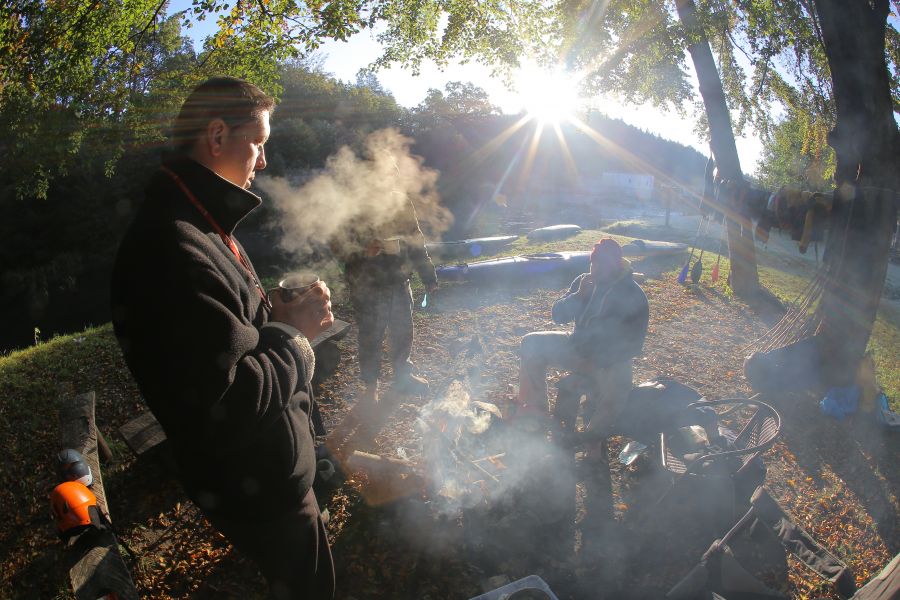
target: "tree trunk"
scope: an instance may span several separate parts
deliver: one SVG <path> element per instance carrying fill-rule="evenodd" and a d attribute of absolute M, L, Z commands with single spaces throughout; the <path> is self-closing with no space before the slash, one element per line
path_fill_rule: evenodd
<path fill-rule="evenodd" d="M 680 19 L 688 34 L 693 40 L 688 49 L 693 61 L 706 111 L 710 133 L 710 145 L 720 177 L 728 181 L 730 193 L 725 195 L 728 203 L 716 207 L 726 214 L 729 253 L 731 264 L 729 282 L 735 294 L 744 298 L 755 298 L 759 291 L 759 284 L 752 226 L 751 221 L 740 208 L 739 203 L 744 182 L 726 99 L 708 40 L 696 16 L 696 7 L 693 0 L 676 0 L 676 8 Z"/>
<path fill-rule="evenodd" d="M 889 256 L 891 235 L 897 221 L 897 194 L 900 165 L 900 133 L 893 115 L 889 76 L 885 58 L 885 30 L 889 9 L 889 1 L 849 2 L 845 0 L 815 0 L 816 11 L 820 21 L 825 49 L 831 72 L 836 110 L 836 125 L 828 137 L 836 153 L 835 189 L 831 229 L 826 247 L 828 279 L 818 311 L 820 321 L 817 336 L 827 362 L 830 384 L 848 383 L 867 346 L 883 289 Z"/>

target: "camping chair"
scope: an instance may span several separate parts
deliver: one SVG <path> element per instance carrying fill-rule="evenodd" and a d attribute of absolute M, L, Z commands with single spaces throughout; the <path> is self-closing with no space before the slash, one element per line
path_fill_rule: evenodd
<path fill-rule="evenodd" d="M 726 399 L 691 403 L 687 408 L 711 408 L 727 406 L 727 410 L 716 414 L 720 424 L 723 417 L 733 416 L 737 419 L 741 411 L 752 411 L 737 435 L 731 429 L 719 424 L 716 431 L 709 427 L 704 428 L 706 440 L 699 439 L 696 443 L 685 442 L 683 432 L 696 433 L 689 428 L 660 432 L 659 449 L 662 467 L 671 475 L 671 484 L 656 503 L 659 504 L 675 490 L 688 482 L 695 484 L 707 482 L 711 479 L 727 481 L 729 493 L 727 498 L 730 502 L 722 518 L 729 521 L 734 518 L 735 497 L 748 498 L 757 486 L 763 483 L 765 475 L 765 466 L 758 457 L 774 444 L 781 430 L 781 416 L 772 406 L 757 399 L 758 395 L 746 399 Z M 715 493 L 709 495 L 722 499 L 721 486 Z M 703 485 L 690 485 L 691 490 L 703 489 Z"/>
<path fill-rule="evenodd" d="M 751 504 L 750 508 L 721 539 L 716 539 L 702 557 L 700 562 L 677 584 L 666 594 L 666 598 L 672 600 L 693 600 L 700 598 L 726 599 L 727 596 L 718 595 L 734 591 L 739 594 L 746 594 L 758 599 L 786 599 L 783 594 L 771 589 L 745 570 L 732 553 L 728 545 L 735 536 L 753 522 L 756 517 L 755 506 Z"/>
<path fill-rule="evenodd" d="M 780 542 L 784 549 L 812 571 L 831 583 L 841 598 L 855 597 L 855 579 L 848 566 L 821 545 L 793 521 L 761 485 L 755 490 L 750 498 L 748 510 L 724 535 L 714 541 L 695 567 L 666 594 L 668 600 L 694 600 L 698 598 L 723 598 L 786 599 L 782 593 L 768 587 L 746 569 L 729 546 L 739 534 L 752 532 L 755 528 L 763 535 Z"/>

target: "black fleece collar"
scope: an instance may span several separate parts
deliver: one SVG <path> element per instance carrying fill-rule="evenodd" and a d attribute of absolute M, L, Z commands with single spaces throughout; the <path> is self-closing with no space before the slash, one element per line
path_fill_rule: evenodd
<path fill-rule="evenodd" d="M 165 162 L 165 166 L 177 174 L 225 232 L 231 234 L 238 223 L 262 202 L 259 196 L 230 182 L 196 161 L 186 158 L 181 158 Z M 156 177 L 171 181 L 171 177 L 160 170 Z"/>

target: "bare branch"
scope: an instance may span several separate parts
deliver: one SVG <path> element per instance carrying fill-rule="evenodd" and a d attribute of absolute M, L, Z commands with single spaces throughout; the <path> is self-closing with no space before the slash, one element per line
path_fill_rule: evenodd
<path fill-rule="evenodd" d="M 212 49 L 208 51 L 206 55 L 203 59 L 199 64 L 197 68 L 198 68 L 198 70 L 203 68 L 210 58 L 218 49 L 217 47 L 213 47 Z"/>
<path fill-rule="evenodd" d="M 754 94 L 755 98 L 756 97 L 760 96 L 765 86 L 768 76 L 769 69 L 771 62 L 767 56 L 764 61 L 762 66 L 763 70 L 758 86 Z"/>
<path fill-rule="evenodd" d="M 733 36 L 732 32 L 729 29 L 726 33 L 728 38 L 731 42 L 732 46 L 741 52 L 752 64 L 756 59 L 743 48 L 743 46 L 738 43 Z"/>
<path fill-rule="evenodd" d="M 824 38 L 819 21 L 818 15 L 814 7 L 810 4 L 810 0 L 800 0 L 800 3 L 803 7 L 809 16 L 818 42 L 824 48 Z"/>
<path fill-rule="evenodd" d="M 270 22 L 274 22 L 274 18 L 271 13 L 266 6 L 264 0 L 257 0 L 257 4 L 262 14 L 268 18 Z"/>

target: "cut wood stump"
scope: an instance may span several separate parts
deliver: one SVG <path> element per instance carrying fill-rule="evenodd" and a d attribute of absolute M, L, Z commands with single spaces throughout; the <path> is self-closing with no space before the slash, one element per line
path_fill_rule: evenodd
<path fill-rule="evenodd" d="M 114 593 L 122 600 L 137 600 L 138 595 L 130 573 L 119 551 L 118 542 L 112 530 L 92 528 L 69 540 L 66 557 L 70 580 L 77 600 L 93 600 Z M 83 455 L 92 472 L 93 480 L 91 489 L 97 499 L 98 508 L 111 523 L 100 469 L 98 449 L 105 442 L 96 427 L 95 416 L 95 393 L 91 391 L 77 396 L 73 400 L 63 400 L 60 407 L 61 448 L 73 448 Z"/>
<path fill-rule="evenodd" d="M 158 453 L 163 454 L 168 446 L 166 436 L 161 426 L 152 413 L 147 411 L 121 426 L 119 431 L 128 446 L 136 456 L 140 457 Z"/>

